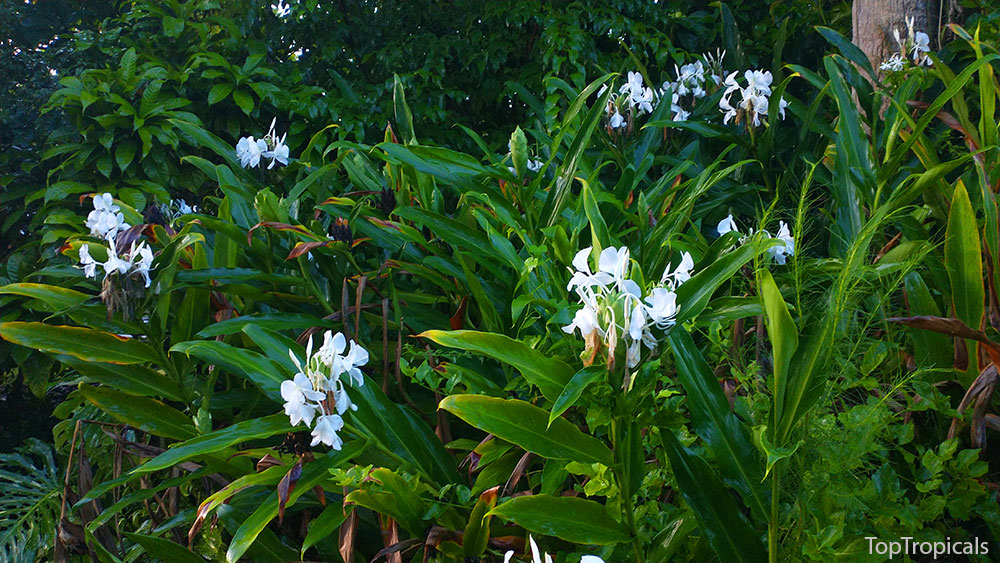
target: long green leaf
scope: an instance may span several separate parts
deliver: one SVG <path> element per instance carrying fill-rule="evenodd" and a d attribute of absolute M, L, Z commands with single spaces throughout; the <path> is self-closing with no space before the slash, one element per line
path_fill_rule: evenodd
<path fill-rule="evenodd" d="M 983 317 L 985 296 L 980 235 L 976 215 L 963 182 L 960 180 L 956 182 L 946 229 L 944 251 L 946 268 L 951 284 L 952 304 L 957 318 L 963 321 L 968 327 L 979 328 Z M 970 360 L 964 384 L 970 384 L 978 372 L 976 357 L 971 351 L 976 349 L 976 344 L 969 340 Z"/>
<path fill-rule="evenodd" d="M 213 341 L 189 341 L 176 344 L 169 349 L 173 353 L 181 353 L 194 356 L 208 363 L 216 365 L 232 373 L 246 377 L 272 399 L 276 401 L 280 399 L 280 383 L 288 378 L 283 375 L 284 368 L 272 360 L 253 351 L 237 348 L 221 342 Z"/>
<path fill-rule="evenodd" d="M 466 330 L 451 331 L 429 330 L 417 336 L 427 338 L 441 345 L 482 354 L 510 365 L 519 371 L 529 383 L 536 385 L 545 397 L 551 400 L 556 400 L 575 372 L 571 366 L 560 360 L 550 357 L 518 340 L 513 339 L 504 335 Z"/>
<path fill-rule="evenodd" d="M 710 544 L 722 561 L 756 563 L 766 560 L 766 555 L 758 535 L 746 521 L 731 494 L 709 465 L 702 459 L 683 446 L 669 429 L 660 428 L 660 436 L 681 494 L 694 512 Z"/>
<path fill-rule="evenodd" d="M 592 366 L 579 370 L 566 385 L 555 402 L 551 410 L 549 417 L 549 425 L 554 420 L 559 417 L 579 399 L 583 392 L 588 386 L 607 374 L 607 368 L 603 366 Z"/>
<path fill-rule="evenodd" d="M 526 402 L 513 399 L 502 399 L 479 395 L 452 395 L 442 400 L 439 407 L 448 411 L 475 427 L 521 447 L 542 457 L 554 459 L 564 459 L 588 463 L 597 462 L 610 466 L 613 462 L 612 452 L 599 440 L 582 432 L 575 425 L 559 417 L 549 425 L 547 412 Z"/>
<path fill-rule="evenodd" d="M 758 518 L 766 519 L 768 503 L 767 496 L 759 485 L 763 479 L 762 463 L 746 429 L 732 411 L 716 377 L 689 335 L 681 326 L 669 332 L 667 339 L 674 354 L 678 377 L 686 392 L 694 431 L 704 440 L 718 462 L 723 478 L 728 485 L 738 490 L 747 504 Z"/>
<path fill-rule="evenodd" d="M 798 332 L 786 305 L 770 273 L 763 269 L 760 275 L 760 289 L 768 331 L 773 353 L 773 376 L 771 382 L 771 388 L 774 401 L 772 412 L 773 421 L 780 421 L 782 418 L 787 382 L 789 376 L 792 358 L 798 346 Z M 775 446 L 780 447 L 784 445 L 776 442 Z M 777 426 L 772 423 L 772 430 Z"/>
<path fill-rule="evenodd" d="M 566 541 L 582 544 L 608 545 L 629 541 L 631 535 L 625 527 L 610 516 L 604 505 L 593 501 L 575 497 L 562 497 L 540 494 L 514 498 L 495 507 L 488 514 L 512 521 L 529 531 L 538 534 L 557 537 Z"/>
<path fill-rule="evenodd" d="M 151 347 L 137 340 L 81 327 L 49 325 L 44 323 L 15 321 L 0 324 L 0 337 L 13 343 L 47 352 L 70 355 L 88 361 L 118 364 L 132 364 L 157 361 L 158 356 Z"/>
<path fill-rule="evenodd" d="M 190 418 L 179 411 L 159 401 L 127 394 L 105 387 L 96 387 L 80 384 L 79 392 L 90 402 L 114 418 L 150 434 L 180 440 L 185 440 L 197 435 Z"/>
<path fill-rule="evenodd" d="M 133 470 L 134 473 L 147 473 L 171 467 L 181 462 L 206 454 L 220 452 L 236 444 L 294 431 L 287 416 L 283 414 L 276 414 L 266 417 L 243 421 L 175 445 L 162 454 Z"/>

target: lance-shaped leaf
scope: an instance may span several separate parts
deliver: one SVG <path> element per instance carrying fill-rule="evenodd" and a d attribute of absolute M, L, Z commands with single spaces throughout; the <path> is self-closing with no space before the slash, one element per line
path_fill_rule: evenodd
<path fill-rule="evenodd" d="M 197 433 L 189 418 L 179 411 L 159 401 L 143 397 L 122 393 L 106 387 L 96 387 L 80 384 L 79 392 L 90 402 L 117 420 L 154 435 L 179 440 L 184 440 L 192 437 Z"/>
<path fill-rule="evenodd" d="M 983 272 L 980 237 L 976 215 L 963 182 L 959 180 L 955 187 L 945 235 L 945 265 L 951 284 L 952 302 L 956 317 L 970 327 L 979 328 L 984 312 L 985 291 L 983 281 Z M 965 383 L 971 382 L 978 372 L 976 361 L 971 361 Z"/>
<path fill-rule="evenodd" d="M 566 541 L 583 544 L 606 545 L 630 541 L 630 534 L 625 526 L 615 520 L 609 515 L 605 506 L 597 502 L 576 497 L 565 497 L 540 494 L 513 498 L 491 510 L 489 514 L 511 521 L 531 532 L 538 534 L 557 537 Z"/>
<path fill-rule="evenodd" d="M 575 372 L 571 366 L 530 347 L 522 342 L 500 334 L 480 332 L 468 330 L 450 331 L 429 330 L 418 335 L 442 345 L 478 353 L 508 364 L 519 370 L 528 382 L 536 386 L 548 400 L 556 400 Z"/>
<path fill-rule="evenodd" d="M 151 472 L 171 467 L 181 462 L 197 457 L 222 451 L 236 444 L 294 431 L 286 415 L 276 414 L 266 417 L 247 420 L 229 426 L 197 437 L 175 445 L 155 458 L 133 470 L 135 474 Z"/>
<path fill-rule="evenodd" d="M 612 452 L 599 440 L 582 432 L 573 424 L 560 417 L 548 424 L 549 415 L 546 411 L 523 401 L 512 399 L 508 400 L 478 395 L 452 395 L 441 401 L 439 408 L 445 409 L 473 426 L 545 458 L 570 460 L 589 463 L 598 462 L 610 466 L 613 462 Z"/>
<path fill-rule="evenodd" d="M 681 494 L 694 512 L 710 544 L 722 561 L 743 562 L 759 562 L 767 559 L 759 536 L 745 520 L 739 507 L 727 488 L 718 477 L 709 464 L 682 445 L 670 429 L 660 428 L 660 436 Z"/>
<path fill-rule="evenodd" d="M 763 477 L 762 463 L 746 429 L 731 410 L 720 384 L 688 333 L 681 327 L 676 327 L 668 336 L 668 341 L 674 353 L 678 377 L 686 392 L 695 433 L 703 439 L 718 462 L 723 478 L 728 485 L 738 490 L 747 504 L 758 518 L 766 519 L 768 503 L 765 492 L 759 487 Z"/>
<path fill-rule="evenodd" d="M 771 381 L 771 387 L 774 404 L 772 415 L 774 421 L 778 421 L 782 418 L 788 378 L 790 374 L 791 360 L 798 346 L 798 332 L 786 305 L 770 273 L 763 269 L 760 276 L 760 289 L 769 337 L 771 342 L 773 354 L 773 375 Z M 785 444 L 776 444 L 780 447 Z"/>
<path fill-rule="evenodd" d="M 42 351 L 73 356 L 87 361 L 120 364 L 133 364 L 156 361 L 158 357 L 155 351 L 148 345 L 134 339 L 80 327 L 50 325 L 36 322 L 0 322 L 0 337 L 10 342 Z"/>

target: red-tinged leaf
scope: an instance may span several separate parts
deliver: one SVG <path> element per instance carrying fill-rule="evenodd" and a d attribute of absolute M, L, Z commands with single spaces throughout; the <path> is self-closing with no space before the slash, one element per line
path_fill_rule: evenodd
<path fill-rule="evenodd" d="M 325 493 L 322 486 L 318 485 L 313 488 L 313 490 L 316 495 L 318 500 L 322 506 L 326 507 L 327 505 Z"/>
<path fill-rule="evenodd" d="M 278 511 L 279 523 L 282 522 L 285 506 L 291 494 L 294 490 L 295 486 L 301 475 L 302 471 L 301 459 L 285 475 L 278 484 L 277 489 L 279 502 Z"/>
<path fill-rule="evenodd" d="M 0 337 L 10 342 L 50 353 L 70 355 L 86 361 L 101 362 L 123 365 L 153 362 L 158 359 L 156 352 L 148 345 L 135 339 L 81 327 L 48 325 L 43 323 L 14 321 L 0 324 Z"/>
<path fill-rule="evenodd" d="M 468 298 L 467 296 L 462 298 L 462 300 L 455 314 L 450 319 L 450 325 L 452 330 L 461 330 L 463 327 Z"/>
<path fill-rule="evenodd" d="M 1000 345 L 990 340 L 986 334 L 980 330 L 973 329 L 958 319 L 932 316 L 915 316 L 913 317 L 892 317 L 887 321 L 911 327 L 940 333 L 955 337 L 974 340 L 983 343 L 993 363 L 1000 365 Z"/>
<path fill-rule="evenodd" d="M 283 465 L 283 462 L 269 454 L 265 454 L 258 462 L 256 465 L 256 470 L 258 473 L 272 467 L 276 466 Z"/>
<path fill-rule="evenodd" d="M 255 230 L 261 227 L 264 227 L 281 231 L 286 231 L 295 232 L 313 239 L 318 240 L 322 238 L 313 233 L 303 226 L 299 225 L 290 225 L 285 223 L 275 222 L 260 222 L 249 230 L 247 234 L 248 240 L 248 245 L 252 243 L 252 235 Z"/>
<path fill-rule="evenodd" d="M 354 550 L 354 546 L 358 524 L 358 512 L 352 510 L 350 514 L 340 528 L 339 533 L 339 552 L 343 561 L 352 561 L 351 556 Z"/>
<path fill-rule="evenodd" d="M 317 248 L 326 246 L 337 241 L 330 240 L 325 241 L 303 242 L 298 242 L 285 259 L 290 260 L 303 255 Z"/>

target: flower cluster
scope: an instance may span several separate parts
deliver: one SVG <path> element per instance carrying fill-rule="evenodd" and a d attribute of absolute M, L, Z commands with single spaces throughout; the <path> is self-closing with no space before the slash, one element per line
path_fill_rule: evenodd
<path fill-rule="evenodd" d="M 276 118 L 272 120 L 269 131 L 265 137 L 255 140 L 253 136 L 241 137 L 236 146 L 236 155 L 243 167 L 257 167 L 261 162 L 262 157 L 271 159 L 268 169 L 272 169 L 276 162 L 284 165 L 288 165 L 289 149 L 284 143 L 287 133 L 279 138 L 274 130 Z"/>
<path fill-rule="evenodd" d="M 644 113 L 652 113 L 654 100 L 654 92 L 652 88 L 646 87 L 642 75 L 638 72 L 629 71 L 627 77 L 627 81 L 619 89 L 617 94 L 612 94 L 609 100 L 607 109 L 608 117 L 608 124 L 611 129 L 625 128 L 631 123 L 635 116 Z M 607 86 L 603 86 L 599 93 L 601 96 L 606 91 Z"/>
<path fill-rule="evenodd" d="M 105 280 L 109 276 L 116 273 L 123 276 L 135 274 L 141 275 L 144 279 L 146 289 L 150 286 L 151 281 L 149 274 L 153 259 L 153 252 L 145 242 L 140 242 L 137 246 L 133 240 L 129 253 L 118 256 L 115 243 L 112 239 L 108 244 L 106 251 L 107 259 L 104 263 L 96 261 L 90 254 L 89 244 L 82 244 L 79 250 L 80 269 L 82 268 L 87 278 L 96 277 L 98 264 L 102 267 L 105 273 Z"/>
<path fill-rule="evenodd" d="M 104 278 L 116 273 L 123 276 L 135 274 L 143 276 L 147 289 L 151 282 L 149 275 L 153 259 L 152 250 L 143 241 L 137 245 L 133 240 L 129 252 L 119 256 L 117 249 L 117 237 L 119 232 L 131 227 L 124 221 L 124 217 L 119 206 L 114 201 L 110 193 L 93 195 L 93 209 L 88 216 L 84 226 L 89 227 L 91 235 L 104 239 L 107 246 L 106 250 L 107 260 L 99 263 L 90 253 L 90 244 L 83 244 L 79 249 L 79 266 L 87 278 L 97 278 L 97 266 L 101 266 L 105 273 Z"/>
<path fill-rule="evenodd" d="M 706 88 L 714 88 L 721 85 L 724 72 L 720 64 L 726 52 L 722 51 L 714 55 L 710 54 L 704 55 L 705 63 L 700 60 L 684 65 L 679 68 L 675 65 L 675 73 L 677 77 L 674 82 L 664 82 L 659 94 L 662 100 L 668 91 L 672 92 L 671 101 L 672 121 L 686 121 L 690 114 L 690 109 L 685 110 L 681 102 L 686 102 L 690 108 L 696 100 L 704 97 L 709 93 Z"/>
<path fill-rule="evenodd" d="M 117 236 L 118 232 L 130 228 L 125 221 L 119 206 L 115 204 L 110 193 L 93 195 L 93 204 L 94 208 L 88 215 L 85 225 L 90 231 L 91 235 L 113 242 Z"/>
<path fill-rule="evenodd" d="M 767 230 L 762 231 L 767 237 L 779 240 L 782 244 L 776 245 L 768 249 L 768 252 L 777 264 L 784 265 L 788 256 L 794 256 L 794 240 L 787 225 L 784 221 L 779 221 L 779 229 L 777 235 L 772 237 Z M 717 225 L 717 231 L 720 237 L 730 232 L 735 232 L 739 235 L 739 231 L 731 213 Z M 741 238 L 741 243 L 745 241 L 755 233 L 751 228 L 749 234 Z"/>
<path fill-rule="evenodd" d="M 728 124 L 733 118 L 737 124 L 744 120 L 748 123 L 752 123 L 754 127 L 759 127 L 761 123 L 761 116 L 768 115 L 769 97 L 772 93 L 770 87 L 772 80 L 771 71 L 747 70 L 744 74 L 745 86 L 741 86 L 737 80 L 738 72 L 733 72 L 724 80 L 725 92 L 719 103 L 720 110 L 724 113 L 723 123 Z M 784 120 L 787 103 L 782 97 L 779 101 L 779 116 Z M 732 94 L 739 91 L 740 99 L 733 106 Z"/>
<path fill-rule="evenodd" d="M 529 540 L 532 556 L 532 563 L 552 563 L 553 561 L 552 557 L 547 553 L 544 554 L 544 560 L 540 551 L 532 536 L 529 535 Z M 580 558 L 580 563 L 604 563 L 603 559 L 599 557 L 591 555 L 585 555 Z M 514 550 L 508 550 L 504 556 L 504 563 L 510 563 L 515 553 Z"/>
<path fill-rule="evenodd" d="M 344 427 L 343 414 L 349 410 L 357 410 L 356 405 L 352 404 L 344 385 L 345 381 L 353 386 L 362 387 L 365 379 L 359 367 L 367 364 L 369 357 L 368 351 L 351 340 L 349 347 L 343 334 L 326 331 L 322 346 L 313 354 L 313 342 L 311 336 L 306 349 L 306 363 L 304 367 L 293 352 L 288 352 L 299 371 L 291 380 L 283 381 L 280 387 L 281 396 L 285 400 L 284 411 L 294 426 L 304 422 L 307 427 L 311 426 L 314 418 L 316 423 L 312 432 L 312 446 L 322 443 L 339 451 L 343 443 L 337 432 Z"/>
<path fill-rule="evenodd" d="M 932 66 L 933 62 L 928 55 L 930 51 L 930 39 L 927 33 L 914 30 L 914 20 L 911 16 L 906 19 L 907 31 L 905 39 L 898 28 L 894 28 L 893 34 L 899 48 L 899 52 L 894 54 L 880 65 L 880 69 L 892 72 L 901 72 L 906 66 L 908 58 L 916 66 Z"/>
<path fill-rule="evenodd" d="M 568 335 L 578 330 L 586 342 L 588 356 L 584 363 L 590 365 L 601 347 L 606 348 L 609 367 L 613 366 L 615 351 L 621 338 L 626 347 L 626 365 L 630 370 L 639 364 L 642 344 L 652 351 L 657 345 L 651 331 L 651 326 L 663 330 L 673 326 L 679 307 L 676 301 L 675 289 L 690 278 L 694 263 L 689 253 L 683 253 L 681 262 L 673 272 L 668 268 L 664 273 L 659 284 L 644 296 L 641 287 L 628 276 L 631 266 L 628 247 L 604 249 L 599 256 L 597 272 L 592 272 L 589 264 L 590 246 L 578 252 L 573 261 L 574 271 L 567 288 L 576 292 L 583 306 L 575 315 L 572 323 L 562 328 Z"/>

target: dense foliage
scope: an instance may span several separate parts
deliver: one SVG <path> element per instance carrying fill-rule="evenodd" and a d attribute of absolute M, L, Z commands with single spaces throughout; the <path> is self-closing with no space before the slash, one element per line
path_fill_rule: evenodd
<path fill-rule="evenodd" d="M 966 26 L 950 25 L 950 43 L 932 52 L 925 30 L 900 29 L 900 54 L 877 69 L 847 40 L 850 6 L 846 2 L 776 3 L 766 12 L 751 3 L 608 2 L 279 2 L 275 4 L 122 1 L 91 12 L 55 2 L 63 18 L 0 18 L 17 48 L 0 115 L 14 134 L 0 146 L 4 266 L 0 266 L 0 361 L 5 395 L 54 405 L 51 445 L 35 439 L 0 457 L 0 556 L 6 560 L 323 561 L 538 560 L 542 550 L 558 561 L 883 560 L 866 538 L 987 543 L 993 557 L 1000 528 L 996 398 L 1000 345 L 998 162 L 996 13 L 969 4 Z"/>

